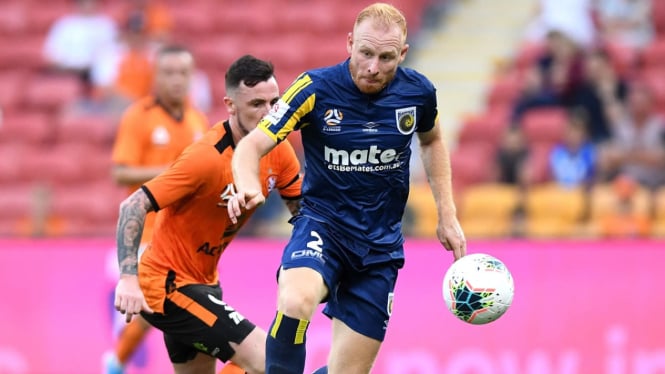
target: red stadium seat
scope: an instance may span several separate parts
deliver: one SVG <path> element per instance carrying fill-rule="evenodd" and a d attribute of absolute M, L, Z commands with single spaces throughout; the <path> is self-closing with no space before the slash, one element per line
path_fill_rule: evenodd
<path fill-rule="evenodd" d="M 80 97 L 82 93 L 82 85 L 79 78 L 71 75 L 35 75 L 28 83 L 26 90 L 26 104 L 32 108 L 53 111 L 63 108 L 67 104 L 72 103 Z"/>
<path fill-rule="evenodd" d="M 568 120 L 567 112 L 562 108 L 536 108 L 528 111 L 523 115 L 521 126 L 526 140 L 528 144 L 544 144 L 551 145 L 562 140 Z"/>
<path fill-rule="evenodd" d="M 338 17 L 339 4 L 328 1 L 308 1 L 306 2 L 287 2 L 288 6 L 288 11 L 282 14 L 279 21 L 276 26 L 277 32 L 301 32 L 307 29 L 307 33 L 316 36 L 323 35 L 337 31 L 342 27 L 349 28 L 352 22 L 341 23 Z M 341 49 L 344 49 L 344 39 L 340 39 L 337 43 Z M 328 39 L 333 43 L 335 41 Z"/>
<path fill-rule="evenodd" d="M 22 102 L 24 96 L 24 92 L 27 74 L 25 71 L 18 69 L 10 69 L 0 72 L 0 108 L 6 112 L 11 111 Z"/>
<path fill-rule="evenodd" d="M 458 185 L 465 186 L 473 184 L 481 183 L 490 181 L 493 177 L 492 170 L 494 163 L 494 149 L 490 146 L 486 144 L 476 143 L 471 144 L 461 145 L 451 153 L 451 165 L 453 172 L 453 179 Z"/>
<path fill-rule="evenodd" d="M 28 6 L 29 22 L 27 26 L 30 33 L 35 34 L 41 34 L 45 35 L 56 20 L 66 14 L 68 14 L 74 9 L 73 2 L 54 1 L 50 0 L 47 7 L 38 2 L 25 2 Z"/>
<path fill-rule="evenodd" d="M 503 133 L 509 124 L 508 113 L 500 111 L 488 111 L 479 115 L 470 117 L 464 120 L 458 137 L 459 145 L 477 142 L 483 142 L 496 148 Z"/>
<path fill-rule="evenodd" d="M 665 36 L 665 3 L 661 0 L 651 0 L 651 11 L 652 21 L 655 29 L 658 36 Z"/>
<path fill-rule="evenodd" d="M 530 42 L 524 42 L 519 46 L 514 59 L 516 67 L 521 70 L 531 67 L 536 61 L 544 51 L 544 44 L 540 43 Z"/>
<path fill-rule="evenodd" d="M 0 215 L 0 219 L 18 219 L 29 215 L 32 209 L 33 205 L 32 201 L 33 185 L 29 183 L 11 183 L 7 184 L 2 184 L 0 188 L 3 191 L 0 194 Z"/>
<path fill-rule="evenodd" d="M 214 24 L 215 20 L 212 15 L 218 12 L 222 13 L 225 5 L 220 7 L 214 6 L 209 2 L 197 0 L 191 0 L 184 2 L 175 2 L 171 3 L 171 14 L 173 15 L 174 27 L 177 32 L 193 35 L 199 35 L 203 36 L 211 34 L 215 28 Z"/>
<path fill-rule="evenodd" d="M 56 188 L 53 195 L 52 210 L 54 214 L 64 220 L 69 228 L 69 234 L 89 235 L 112 234 L 117 223 L 119 204 L 122 199 L 121 190 L 112 184 L 104 183 L 88 183 L 76 187 Z"/>
<path fill-rule="evenodd" d="M 56 137 L 59 142 L 80 142 L 109 148 L 115 138 L 116 126 L 113 120 L 103 116 L 88 114 L 65 114 L 58 119 L 54 124 L 56 127 Z"/>
<path fill-rule="evenodd" d="M 25 154 L 31 147 L 15 142 L 6 142 L 0 145 L 0 186 L 15 184 L 21 181 L 22 171 L 23 166 L 21 162 Z M 4 187 L 0 187 L 0 190 L 4 191 Z"/>
<path fill-rule="evenodd" d="M 512 105 L 520 94 L 522 89 L 523 81 L 523 76 L 519 71 L 515 70 L 515 71 L 508 72 L 501 75 L 496 78 L 490 87 L 487 96 L 487 106 L 491 108 L 498 106 Z"/>
<path fill-rule="evenodd" d="M 311 46 L 309 36 L 305 33 L 280 34 L 279 42 L 271 38 L 257 38 L 252 40 L 245 48 L 252 54 L 259 58 L 269 60 L 274 64 L 276 68 L 286 68 L 291 69 L 300 68 L 302 71 L 307 65 L 305 54 L 309 54 L 300 51 L 310 51 Z"/>
<path fill-rule="evenodd" d="M 0 2 L 0 35 L 9 35 L 15 37 L 19 37 L 26 32 L 28 24 L 28 19 L 27 17 L 28 13 L 24 2 L 12 1 Z"/>
<path fill-rule="evenodd" d="M 2 125 L 0 128 L 0 137 L 4 142 L 10 140 L 13 142 L 25 143 L 39 147 L 54 140 L 55 127 L 47 113 L 39 111 L 12 111 L 5 114 Z"/>
<path fill-rule="evenodd" d="M 643 50 L 642 55 L 643 68 L 647 69 L 656 68 L 661 67 L 659 68 L 665 67 L 665 38 L 660 38 L 650 44 Z"/>
<path fill-rule="evenodd" d="M 647 86 L 649 88 L 657 106 L 657 110 L 665 108 L 665 64 L 660 67 L 653 67 L 649 69 L 643 69 L 640 75 L 641 81 L 643 81 Z"/>
<path fill-rule="evenodd" d="M 273 1 L 235 1 L 225 2 L 224 7 L 210 14 L 214 17 L 214 24 L 217 33 L 228 35 L 231 34 L 238 34 L 242 29 L 247 35 L 256 36 L 262 36 L 270 39 L 276 43 L 280 43 L 279 39 L 274 33 L 277 23 L 282 22 L 281 18 L 285 10 L 280 8 Z"/>
<path fill-rule="evenodd" d="M 0 36 L 0 45 L 4 46 L 0 50 L 0 68 L 14 68 L 18 67 L 35 70 L 43 68 L 47 65 L 42 55 L 42 51 L 45 35 L 29 35 L 22 37 Z"/>
<path fill-rule="evenodd" d="M 224 35 L 218 34 L 211 36 L 205 37 L 192 41 L 191 45 L 191 49 L 195 56 L 197 65 L 204 70 L 225 72 L 233 61 L 248 52 L 247 47 L 248 40 L 242 35 Z"/>

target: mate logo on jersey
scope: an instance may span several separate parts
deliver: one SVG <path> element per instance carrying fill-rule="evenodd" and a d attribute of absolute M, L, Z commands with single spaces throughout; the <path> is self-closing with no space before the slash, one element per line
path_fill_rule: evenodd
<path fill-rule="evenodd" d="M 416 118 L 416 106 L 411 107 L 396 109 L 395 112 L 396 120 L 398 129 L 402 134 L 407 135 L 411 134 L 415 130 Z"/>
<path fill-rule="evenodd" d="M 336 149 L 324 145 L 324 158 L 327 163 L 327 168 L 330 170 L 348 172 L 376 172 L 395 169 L 401 167 L 400 154 L 397 150 L 390 148 L 382 149 L 375 145 L 371 145 L 369 148 L 352 150 Z"/>

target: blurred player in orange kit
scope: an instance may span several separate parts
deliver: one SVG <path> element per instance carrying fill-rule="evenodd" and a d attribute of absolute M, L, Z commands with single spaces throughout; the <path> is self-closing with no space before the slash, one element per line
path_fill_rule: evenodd
<path fill-rule="evenodd" d="M 235 193 L 231 164 L 236 143 L 257 126 L 259 121 L 279 99 L 279 90 L 271 63 L 244 55 L 231 65 L 226 74 L 226 95 L 224 99 L 229 115 L 229 120 L 217 124 L 200 140 L 189 146 L 167 170 L 145 184 L 121 203 L 117 234 L 118 261 L 121 275 L 116 288 L 115 306 L 130 321 L 137 313 L 164 333 L 165 344 L 176 373 L 214 373 L 217 358 L 224 362 L 231 360 L 249 373 L 263 373 L 265 369 L 265 352 L 266 332 L 245 318 L 224 302 L 217 267 L 220 257 L 255 209 L 247 210 L 233 222 L 227 215 L 227 203 Z M 261 191 L 266 195 L 273 189 L 277 190 L 292 214 L 299 213 L 301 191 L 300 164 L 292 146 L 286 140 L 260 160 Z M 152 239 L 139 259 L 140 237 L 145 225 L 146 214 L 157 211 Z M 236 367 L 227 367 L 222 372 L 229 373 Z"/>
<path fill-rule="evenodd" d="M 187 146 L 202 137 L 209 127 L 205 115 L 188 103 L 189 88 L 194 67 L 194 61 L 191 53 L 181 46 L 165 46 L 157 52 L 155 64 L 155 76 L 154 95 L 140 99 L 126 110 L 120 123 L 112 155 L 113 165 L 113 176 L 116 182 L 129 188 L 129 193 L 136 191 L 142 184 L 156 176 L 167 168 Z M 143 319 L 137 318 L 132 323 L 125 325 L 120 333 L 114 352 L 104 356 L 105 373 L 122 373 L 124 367 L 143 340 L 150 327 Z M 154 215 L 150 214 L 147 218 L 141 241 L 143 246 L 150 240 L 153 225 Z"/>

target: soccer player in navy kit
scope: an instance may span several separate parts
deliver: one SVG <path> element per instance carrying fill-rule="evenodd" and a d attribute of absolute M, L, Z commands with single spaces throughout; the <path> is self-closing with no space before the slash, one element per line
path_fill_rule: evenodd
<path fill-rule="evenodd" d="M 408 196 L 410 145 L 414 133 L 418 136 L 425 170 L 435 198 L 439 220 L 437 232 L 439 241 L 458 259 L 466 254 L 465 237 L 457 219 L 452 193 L 449 156 L 438 123 L 435 89 L 429 80 L 414 70 L 398 67 L 407 54 L 406 21 L 400 11 L 388 4 L 376 3 L 361 11 L 347 40 L 348 60 L 337 65 L 309 71 L 298 77 L 260 124 L 237 145 L 232 164 L 237 193 L 227 207 L 232 220 L 264 201 L 258 177 L 259 159 L 294 130 L 301 130 L 306 162 L 301 213 L 292 219 L 293 233 L 283 253 L 278 282 L 278 303 L 276 316 L 268 332 L 266 374 L 303 373 L 305 360 L 305 336 L 309 321 L 319 303 L 327 302 L 324 313 L 332 319 L 333 337 L 327 366 L 315 373 L 355 374 L 370 371 L 385 335 L 391 311 L 397 274 L 404 262 L 401 222 Z"/>

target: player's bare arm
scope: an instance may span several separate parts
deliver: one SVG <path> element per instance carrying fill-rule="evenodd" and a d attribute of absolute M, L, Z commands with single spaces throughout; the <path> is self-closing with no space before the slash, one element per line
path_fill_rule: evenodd
<path fill-rule="evenodd" d="M 117 230 L 117 242 L 119 266 L 121 274 L 127 274 L 136 275 L 138 266 L 138 251 L 147 213 L 154 210 L 148 197 L 142 189 L 139 189 L 122 202 L 120 208 L 120 213 Z"/>
<path fill-rule="evenodd" d="M 255 128 L 238 143 L 234 151 L 232 162 L 232 167 L 233 175 L 237 191 L 235 198 L 230 200 L 228 204 L 228 214 L 233 223 L 237 223 L 237 219 L 242 213 L 242 209 L 251 209 L 264 203 L 265 199 L 263 195 L 259 178 L 259 163 L 260 159 L 278 144 L 259 128 Z"/>
<path fill-rule="evenodd" d="M 447 250 L 453 251 L 455 259 L 459 259 L 466 254 L 466 240 L 457 218 L 451 183 L 452 177 L 449 154 L 443 138 L 438 118 L 430 131 L 418 134 L 421 150 L 421 156 L 426 174 L 436 203 L 439 220 L 437 235 L 439 240 Z"/>
<path fill-rule="evenodd" d="M 119 267 L 121 276 L 116 288 L 115 303 L 116 309 L 125 314 L 128 323 L 134 314 L 139 314 L 142 310 L 151 313 L 153 312 L 148 306 L 139 285 L 137 276 L 138 272 L 138 251 L 147 213 L 154 210 L 148 197 L 143 190 L 139 189 L 122 202 L 120 206 L 120 211 L 116 235 Z"/>

